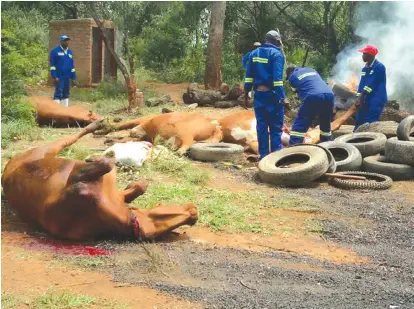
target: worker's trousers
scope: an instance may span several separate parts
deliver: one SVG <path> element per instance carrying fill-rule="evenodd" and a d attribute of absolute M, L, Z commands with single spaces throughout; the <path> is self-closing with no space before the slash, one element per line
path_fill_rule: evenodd
<path fill-rule="evenodd" d="M 257 131 L 259 154 L 261 159 L 268 155 L 270 153 L 282 149 L 282 143 L 281 138 L 284 119 L 284 106 L 279 102 L 280 100 L 273 91 L 255 91 L 254 96 L 254 109 L 257 123 L 256 127 Z M 270 148 L 269 145 L 269 132 L 270 134 Z"/>
<path fill-rule="evenodd" d="M 374 98 L 366 98 L 365 102 L 361 102 L 360 108 L 359 109 L 356 115 L 354 131 L 361 125 L 365 123 L 370 123 L 374 122 L 379 121 L 382 113 L 384 109 L 386 102 L 381 102 L 381 100 Z"/>
<path fill-rule="evenodd" d="M 334 103 L 334 95 L 329 93 L 321 93 L 323 94 L 314 95 L 307 97 L 302 103 L 299 110 L 290 133 L 289 146 L 302 143 L 306 133 L 311 125 L 313 119 L 317 116 L 319 116 L 320 126 L 320 141 L 328 141 L 332 140 L 331 125 Z"/>
<path fill-rule="evenodd" d="M 55 87 L 55 91 L 53 99 L 56 100 L 61 100 L 69 98 L 70 92 L 70 85 L 71 79 L 69 78 L 59 78 L 59 81 Z"/>

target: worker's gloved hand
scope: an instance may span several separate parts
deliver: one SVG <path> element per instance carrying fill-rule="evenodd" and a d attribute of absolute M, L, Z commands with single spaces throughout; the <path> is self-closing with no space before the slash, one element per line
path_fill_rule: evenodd
<path fill-rule="evenodd" d="M 54 81 L 55 87 L 59 82 L 59 78 L 55 78 Z"/>

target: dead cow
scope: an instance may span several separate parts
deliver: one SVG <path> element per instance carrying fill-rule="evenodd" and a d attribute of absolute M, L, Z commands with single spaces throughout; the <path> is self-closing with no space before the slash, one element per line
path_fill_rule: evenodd
<path fill-rule="evenodd" d="M 194 142 L 220 142 L 223 136 L 217 121 L 196 112 L 173 112 L 163 114 L 146 116 L 123 123 L 115 125 L 115 130 L 121 130 L 132 129 L 130 133 L 131 137 L 137 138 L 141 140 L 145 140 L 153 143 L 155 138 L 158 135 L 164 139 L 174 138 L 175 147 L 178 147 L 178 153 L 185 153 L 191 147 Z"/>
<path fill-rule="evenodd" d="M 39 125 L 52 125 L 56 127 L 67 126 L 84 126 L 91 123 L 99 118 L 99 116 L 81 106 L 74 105 L 74 106 L 65 107 L 55 102 L 51 99 L 47 97 L 39 96 L 33 96 L 28 99 L 29 104 L 35 107 L 36 113 L 36 118 Z"/>
<path fill-rule="evenodd" d="M 197 208 L 192 204 L 181 206 L 158 206 L 149 210 L 140 210 L 127 206 L 130 202 L 145 192 L 147 184 L 143 182 L 138 182 L 128 185 L 124 191 L 118 191 L 116 184 L 116 172 L 113 161 L 107 158 L 101 157 L 92 160 L 84 161 L 71 160 L 56 157 L 61 150 L 73 144 L 83 136 L 94 131 L 102 125 L 102 121 L 96 121 L 84 128 L 80 132 L 44 146 L 29 150 L 11 159 L 6 166 L 1 180 L 5 195 L 11 207 L 18 211 L 27 221 L 38 224 L 53 236 L 60 238 L 72 240 L 90 240 L 103 236 L 118 237 L 153 238 L 170 231 L 182 225 L 193 225 L 197 220 Z"/>
<path fill-rule="evenodd" d="M 239 144 L 244 147 L 246 151 L 250 150 L 258 155 L 258 145 L 255 113 L 252 111 L 241 111 L 236 113 L 226 116 L 218 120 L 220 126 L 223 133 L 223 142 Z M 341 125 L 345 123 L 356 112 L 357 108 L 354 104 L 348 111 L 331 123 L 331 131 L 335 131 L 339 129 Z M 319 126 L 308 131 L 305 138 L 308 138 L 314 144 L 318 143 L 320 138 L 320 133 Z"/>

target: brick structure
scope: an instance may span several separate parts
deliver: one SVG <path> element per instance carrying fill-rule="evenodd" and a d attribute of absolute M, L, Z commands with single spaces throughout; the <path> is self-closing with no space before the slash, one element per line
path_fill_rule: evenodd
<path fill-rule="evenodd" d="M 53 48 L 59 45 L 59 41 L 60 35 L 65 34 L 71 38 L 69 48 L 73 51 L 78 83 L 83 86 L 91 86 L 103 80 L 106 75 L 116 79 L 116 65 L 113 58 L 105 47 L 101 34 L 94 20 L 91 18 L 89 19 L 76 19 L 52 21 L 49 24 L 50 30 L 49 47 L 49 51 Z M 106 32 L 115 50 L 115 44 L 116 26 L 110 21 L 104 21 L 104 25 Z M 52 83 L 51 78 L 49 73 L 49 83 Z"/>

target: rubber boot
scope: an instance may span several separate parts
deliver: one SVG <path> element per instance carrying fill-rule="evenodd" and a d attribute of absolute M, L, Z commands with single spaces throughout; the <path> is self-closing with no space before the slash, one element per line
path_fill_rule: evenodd
<path fill-rule="evenodd" d="M 56 99 L 52 101 L 56 102 L 54 103 L 61 104 L 61 101 Z"/>
<path fill-rule="evenodd" d="M 62 105 L 66 107 L 68 107 L 69 103 L 69 99 L 67 97 L 66 99 L 62 99 L 61 102 Z"/>

